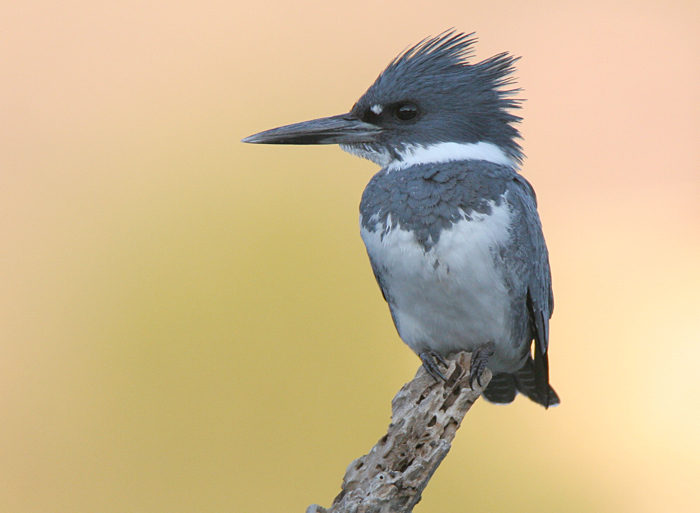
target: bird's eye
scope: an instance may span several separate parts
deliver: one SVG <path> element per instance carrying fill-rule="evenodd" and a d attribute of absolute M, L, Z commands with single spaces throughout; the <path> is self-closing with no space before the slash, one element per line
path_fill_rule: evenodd
<path fill-rule="evenodd" d="M 400 105 L 395 108 L 394 114 L 396 118 L 402 121 L 408 121 L 416 117 L 418 113 L 418 108 L 414 105 L 409 103 L 405 103 Z"/>

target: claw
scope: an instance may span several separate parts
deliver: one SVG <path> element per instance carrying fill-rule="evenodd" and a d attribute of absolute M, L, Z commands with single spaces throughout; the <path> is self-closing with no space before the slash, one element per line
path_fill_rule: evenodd
<path fill-rule="evenodd" d="M 442 364 L 443 366 L 448 367 L 448 365 L 442 355 L 433 350 L 430 350 L 419 353 L 419 356 L 422 361 L 423 366 L 428 373 L 437 381 L 446 381 L 446 378 L 439 368 L 438 363 Z"/>
<path fill-rule="evenodd" d="M 485 370 L 490 357 L 494 354 L 494 346 L 492 342 L 489 342 L 479 347 L 472 352 L 470 366 L 470 373 L 469 380 L 471 388 L 474 389 L 474 382 L 476 382 L 480 388 L 482 387 L 481 378 Z"/>
<path fill-rule="evenodd" d="M 432 351 L 432 355 L 434 359 L 445 367 L 449 367 L 449 365 L 441 353 L 434 351 Z"/>

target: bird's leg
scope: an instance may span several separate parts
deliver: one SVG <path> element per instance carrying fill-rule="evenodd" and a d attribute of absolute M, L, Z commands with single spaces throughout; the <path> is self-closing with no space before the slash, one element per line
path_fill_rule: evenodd
<path fill-rule="evenodd" d="M 474 383 L 475 381 L 480 388 L 482 385 L 481 378 L 486 368 L 489 359 L 494 353 L 494 345 L 491 341 L 478 347 L 472 352 L 470 366 L 470 374 L 469 378 L 470 386 L 474 389 Z"/>
<path fill-rule="evenodd" d="M 441 354 L 433 350 L 428 350 L 420 353 L 418 355 L 422 361 L 423 366 L 428 373 L 437 381 L 446 381 L 446 378 L 440 370 L 437 363 L 439 363 L 446 367 L 449 366 Z"/>

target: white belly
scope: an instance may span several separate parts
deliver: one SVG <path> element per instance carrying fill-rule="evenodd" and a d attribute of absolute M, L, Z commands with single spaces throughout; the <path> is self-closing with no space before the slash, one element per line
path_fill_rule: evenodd
<path fill-rule="evenodd" d="M 412 233 L 395 227 L 381 238 L 382 229 L 371 232 L 363 227 L 362 234 L 368 253 L 381 274 L 400 337 L 417 353 L 429 349 L 445 354 L 461 350 L 470 351 L 488 342 L 493 342 L 496 350 L 489 366 L 493 371 L 506 371 L 521 360 L 521 352 L 515 348 L 511 338 L 511 301 L 503 275 L 503 268 L 496 265 L 494 255 L 498 255 L 498 247 L 509 242 L 510 211 L 505 201 L 499 206 L 492 205 L 491 215 L 472 213 L 471 220 L 462 220 L 440 234 L 439 241 L 428 251 L 418 243 Z"/>

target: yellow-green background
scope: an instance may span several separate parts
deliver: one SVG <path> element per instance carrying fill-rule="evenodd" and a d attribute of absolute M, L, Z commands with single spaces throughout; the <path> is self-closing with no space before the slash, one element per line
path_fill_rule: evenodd
<path fill-rule="evenodd" d="M 517 67 L 524 98 L 525 175 L 536 187 L 551 256 L 557 305 L 551 332 L 551 378 L 563 405 L 548 411 L 521 398 L 507 408 L 477 402 L 416 512 L 693 512 L 700 508 L 700 3 L 693 1 L 506 2 L 502 1 L 231 1 L 167 1 L 3 2 L 0 8 L 0 512 L 301 512 L 312 501 L 329 506 L 349 462 L 367 451 L 385 431 L 392 396 L 414 373 L 420 361 L 399 341 L 371 272 L 358 234 L 357 209 L 362 189 L 376 168 L 333 147 L 266 147 L 240 144 L 241 137 L 279 125 L 347 111 L 391 59 L 407 46 L 451 27 L 478 33 L 477 59 L 507 50 L 523 57 Z"/>

